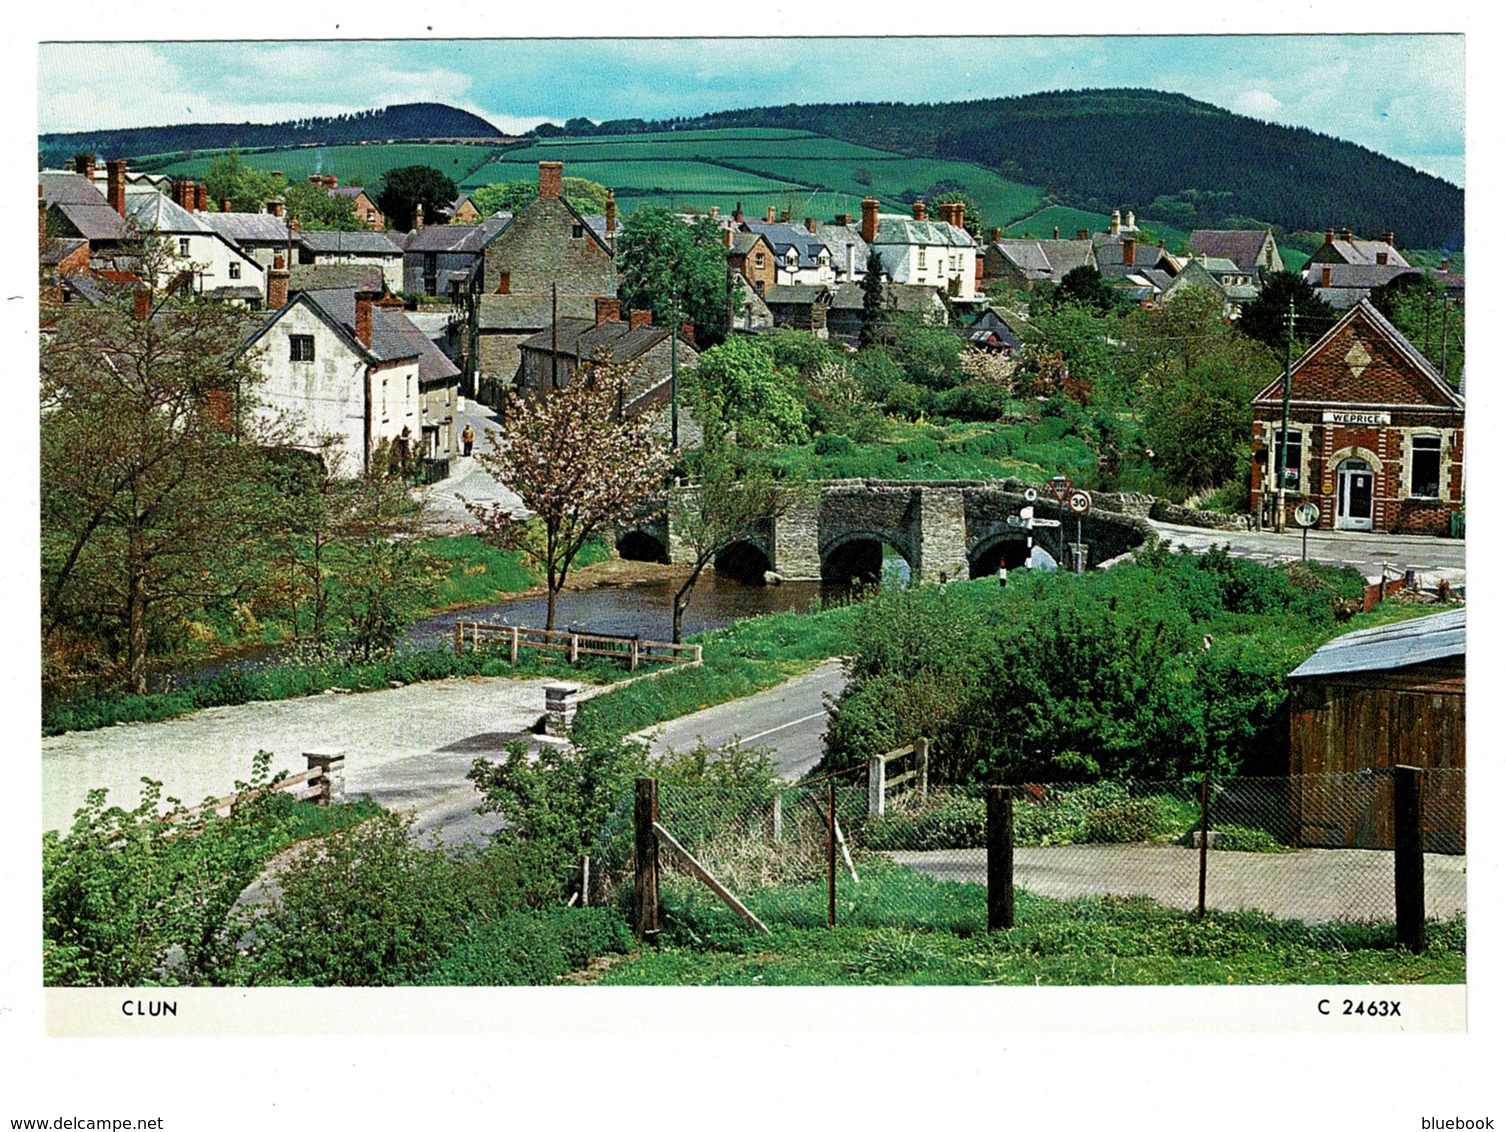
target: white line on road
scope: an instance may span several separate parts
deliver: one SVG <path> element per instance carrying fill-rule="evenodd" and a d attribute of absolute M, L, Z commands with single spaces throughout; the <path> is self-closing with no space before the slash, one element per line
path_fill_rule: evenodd
<path fill-rule="evenodd" d="M 744 745 L 782 730 L 825 717 L 827 713 L 824 710 L 777 726 L 751 736 L 739 738 L 739 745 Z"/>

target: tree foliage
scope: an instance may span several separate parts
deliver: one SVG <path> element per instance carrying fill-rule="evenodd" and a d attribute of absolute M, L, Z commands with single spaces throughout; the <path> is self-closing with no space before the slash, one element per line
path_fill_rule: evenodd
<path fill-rule="evenodd" d="M 883 262 L 876 248 L 870 248 L 861 287 L 863 296 L 859 337 L 859 346 L 864 349 L 877 345 L 881 341 L 884 316 Z"/>
<path fill-rule="evenodd" d="M 623 419 L 618 412 L 628 389 L 631 370 L 610 364 L 592 364 L 577 372 L 566 386 L 531 396 L 509 395 L 504 411 L 504 425 L 491 450 L 476 455 L 485 472 L 517 494 L 530 516 L 517 515 L 507 504 L 465 502 L 479 524 L 480 538 L 494 545 L 521 552 L 544 571 L 548 594 L 546 629 L 554 627 L 557 596 L 584 545 L 610 525 L 627 517 L 661 486 L 671 459 L 654 437 L 647 418 Z"/>
<path fill-rule="evenodd" d="M 427 218 L 431 221 L 448 208 L 458 195 L 458 189 L 453 180 L 442 171 L 426 165 L 411 165 L 388 170 L 382 177 L 376 203 L 391 225 L 404 232 L 414 227 L 416 208 L 421 205 Z"/>
<path fill-rule="evenodd" d="M 716 417 L 736 433 L 739 443 L 748 447 L 807 442 L 809 437 L 806 413 L 796 375 L 789 369 L 776 366 L 772 348 L 764 342 L 738 335 L 700 354 L 697 365 L 697 381 L 703 397 Z"/>
<path fill-rule="evenodd" d="M 285 210 L 290 221 L 296 221 L 301 229 L 312 231 L 355 231 L 367 229 L 368 225 L 355 214 L 353 199 L 347 196 L 332 195 L 327 188 L 306 181 L 290 184 L 284 192 Z"/>
<path fill-rule="evenodd" d="M 217 210 L 221 201 L 229 199 L 233 212 L 263 212 L 267 203 L 282 196 L 285 188 L 284 180 L 267 172 L 255 169 L 245 163 L 238 148 L 232 146 L 230 150 L 211 159 L 205 174 L 205 182 L 212 207 Z"/>
<path fill-rule="evenodd" d="M 537 199 L 538 191 L 536 180 L 491 183 L 470 192 L 470 200 L 483 218 L 499 211 L 517 213 Z M 587 179 L 567 176 L 562 178 L 562 195 L 564 200 L 583 216 L 604 215 L 609 191 L 607 187 Z"/>
<path fill-rule="evenodd" d="M 638 208 L 626 218 L 618 244 L 620 275 L 619 296 L 629 308 L 652 310 L 656 322 L 674 326 L 686 318 L 693 319 L 697 346 L 713 345 L 726 339 L 729 323 L 729 273 L 721 229 L 715 221 L 702 215 L 689 224 L 665 207 Z"/>
<path fill-rule="evenodd" d="M 1293 356 L 1299 355 L 1306 347 L 1326 333 L 1337 320 L 1339 312 L 1323 301 L 1300 274 L 1284 271 L 1268 275 L 1257 298 L 1243 307 L 1238 325 L 1244 333 L 1283 355 L 1286 348 L 1288 315 L 1293 303 L 1295 308 L 1293 343 Z"/>

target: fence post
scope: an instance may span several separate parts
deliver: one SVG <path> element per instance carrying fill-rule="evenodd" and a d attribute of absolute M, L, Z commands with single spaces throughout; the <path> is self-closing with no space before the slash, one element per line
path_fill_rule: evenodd
<path fill-rule="evenodd" d="M 510 627 L 510 638 L 509 653 L 510 663 L 515 666 L 518 660 L 519 644 L 519 630 L 517 626 Z"/>
<path fill-rule="evenodd" d="M 886 786 L 886 762 L 882 756 L 873 756 L 869 758 L 868 771 L 868 816 L 879 816 L 883 815 Z"/>
<path fill-rule="evenodd" d="M 578 635 L 574 633 L 569 633 L 568 660 L 572 665 L 578 661 L 579 651 L 579 639 Z"/>
<path fill-rule="evenodd" d="M 775 793 L 773 798 L 772 821 L 772 839 L 775 845 L 782 843 L 783 836 L 782 791 Z"/>
<path fill-rule="evenodd" d="M 581 907 L 589 906 L 590 872 L 590 857 L 586 855 L 581 858 Z"/>
<path fill-rule="evenodd" d="M 827 814 L 827 856 L 828 878 L 828 927 L 834 928 L 836 923 L 836 850 L 835 827 L 835 801 L 834 780 L 828 779 Z"/>
<path fill-rule="evenodd" d="M 639 663 L 639 642 L 635 637 L 631 642 L 630 671 L 635 671 Z"/>
<path fill-rule="evenodd" d="M 928 738 L 918 738 L 915 743 L 915 759 L 918 787 L 918 791 L 921 797 L 928 796 L 928 762 L 929 742 Z"/>
<path fill-rule="evenodd" d="M 656 939 L 659 927 L 658 883 L 659 877 L 658 843 L 653 827 L 658 818 L 657 780 L 649 777 L 636 778 L 634 806 L 635 855 L 636 934 L 639 939 Z"/>
<path fill-rule="evenodd" d="M 317 805 L 326 806 L 335 801 L 344 801 L 344 782 L 343 773 L 345 757 L 345 751 L 336 749 L 317 749 L 303 753 L 309 770 L 322 769 L 321 793 L 316 801 Z"/>
<path fill-rule="evenodd" d="M 1209 834 L 1208 778 L 1205 773 L 1201 779 L 1200 794 L 1200 833 L 1198 898 L 1197 915 L 1199 920 L 1205 917 L 1207 865 Z"/>
<path fill-rule="evenodd" d="M 463 623 L 457 619 L 454 628 L 454 648 L 456 656 L 460 656 L 463 651 Z"/>
<path fill-rule="evenodd" d="M 1394 776 L 1395 889 L 1397 943 L 1418 954 L 1426 949 L 1425 918 L 1425 890 L 1422 821 L 1421 769 L 1413 766 L 1396 766 Z"/>
<path fill-rule="evenodd" d="M 1014 925 L 1013 854 L 1013 820 L 1011 787 L 990 786 L 988 792 L 986 821 L 988 930 L 1011 929 Z"/>

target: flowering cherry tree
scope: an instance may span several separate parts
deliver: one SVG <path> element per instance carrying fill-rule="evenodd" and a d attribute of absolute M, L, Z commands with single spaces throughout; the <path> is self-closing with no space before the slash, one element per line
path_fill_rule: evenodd
<path fill-rule="evenodd" d="M 645 499 L 662 487 L 672 458 L 655 439 L 646 418 L 622 419 L 620 412 L 631 377 L 630 368 L 605 363 L 586 366 L 563 387 L 530 396 L 509 395 L 504 424 L 492 450 L 476 457 L 488 474 L 518 495 L 529 514 L 520 516 L 503 504 L 464 502 L 480 525 L 479 536 L 488 543 L 522 553 L 544 572 L 548 593 L 546 629 L 554 629 L 557 597 L 583 545 L 606 528 L 632 514 Z"/>

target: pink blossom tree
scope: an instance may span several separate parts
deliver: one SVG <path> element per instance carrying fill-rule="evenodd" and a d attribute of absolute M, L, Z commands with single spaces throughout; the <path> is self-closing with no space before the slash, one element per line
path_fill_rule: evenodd
<path fill-rule="evenodd" d="M 583 367 L 564 387 L 527 396 L 509 395 L 504 424 L 492 450 L 476 457 L 491 476 L 517 494 L 530 515 L 517 515 L 505 504 L 464 502 L 480 525 L 479 536 L 492 545 L 520 552 L 544 572 L 548 595 L 546 629 L 555 627 L 556 600 L 580 551 L 594 536 L 634 513 L 648 497 L 663 487 L 672 457 L 654 437 L 647 418 L 623 419 L 620 412 L 631 377 L 630 368 L 601 362 Z"/>

